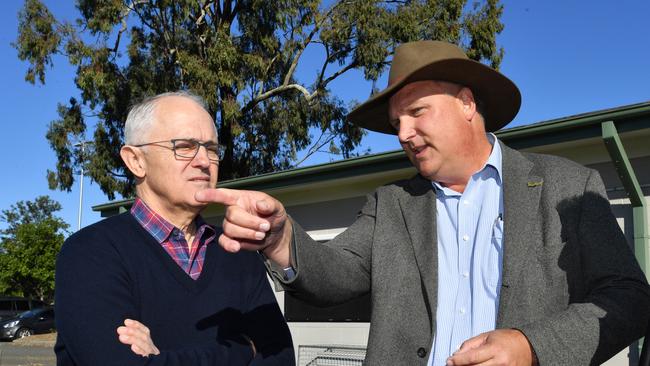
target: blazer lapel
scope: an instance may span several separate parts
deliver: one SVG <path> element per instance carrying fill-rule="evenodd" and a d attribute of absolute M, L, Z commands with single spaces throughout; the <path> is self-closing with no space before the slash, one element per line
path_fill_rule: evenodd
<path fill-rule="evenodd" d="M 407 193 L 399 197 L 399 203 L 414 252 L 416 264 L 421 276 L 422 286 L 425 290 L 428 303 L 429 317 L 432 321 L 432 333 L 435 326 L 435 311 L 437 304 L 437 258 L 436 195 L 431 183 L 419 175 L 411 180 Z"/>
<path fill-rule="evenodd" d="M 543 182 L 542 178 L 533 174 L 533 163 L 518 152 L 501 143 L 503 154 L 503 172 L 504 230 L 502 283 L 497 320 L 497 327 L 508 318 L 508 309 L 513 310 L 511 305 L 521 273 L 525 268 L 527 258 L 532 252 L 528 246 L 538 211 Z"/>

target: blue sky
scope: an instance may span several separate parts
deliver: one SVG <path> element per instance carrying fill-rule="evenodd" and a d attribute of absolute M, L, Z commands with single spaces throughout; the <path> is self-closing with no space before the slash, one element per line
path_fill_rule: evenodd
<path fill-rule="evenodd" d="M 650 0 L 591 1 L 559 0 L 506 0 L 503 18 L 505 28 L 498 38 L 498 44 L 506 49 L 501 71 L 519 86 L 523 96 L 521 110 L 509 127 L 526 124 L 650 100 L 650 34 L 647 24 L 647 16 L 650 12 Z M 4 177 L 0 181 L 0 209 L 4 210 L 19 200 L 31 200 L 40 195 L 48 195 L 62 204 L 63 210 L 58 214 L 76 230 L 79 199 L 79 185 L 77 181 L 69 193 L 48 190 L 45 170 L 55 168 L 56 159 L 45 137 L 48 123 L 57 118 L 56 105 L 77 94 L 74 84 L 74 71 L 63 58 L 55 58 L 54 68 L 48 71 L 46 85 L 30 85 L 23 80 L 27 64 L 20 61 L 10 43 L 16 40 L 18 10 L 22 7 L 22 1 L 11 0 L 4 3 L 0 26 L 0 70 L 4 86 L 0 90 L 0 102 L 4 117 L 1 124 L 3 153 L 0 159 L 0 169 Z M 370 88 L 353 73 L 331 84 L 332 90 L 345 100 L 365 100 Z M 97 185 L 85 178 L 82 227 L 99 220 L 99 215 L 91 210 L 91 206 L 107 202 Z M 370 134 L 363 143 L 375 152 L 399 149 L 395 137 Z M 45 0 L 56 17 L 72 18 L 77 16 L 72 1 Z M 329 157 L 322 155 L 306 162 L 310 164 L 328 161 Z M 311 72 L 306 66 L 301 72 Z M 383 88 L 384 81 L 377 84 Z"/>

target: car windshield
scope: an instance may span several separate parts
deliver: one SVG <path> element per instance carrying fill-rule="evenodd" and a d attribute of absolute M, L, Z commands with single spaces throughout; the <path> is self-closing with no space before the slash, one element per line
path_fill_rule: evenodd
<path fill-rule="evenodd" d="M 21 313 L 17 316 L 22 319 L 27 318 L 33 317 L 37 312 L 36 310 L 29 310 L 31 311 L 26 311 L 22 313 Z"/>

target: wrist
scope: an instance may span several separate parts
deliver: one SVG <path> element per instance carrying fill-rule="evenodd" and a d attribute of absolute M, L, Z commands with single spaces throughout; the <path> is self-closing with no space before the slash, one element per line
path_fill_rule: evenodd
<path fill-rule="evenodd" d="M 524 339 L 524 340 L 527 344 L 530 356 L 530 365 L 533 366 L 539 366 L 539 362 L 535 351 L 527 336 L 526 336 L 524 332 L 519 329 L 515 328 L 512 328 L 513 330 L 518 332 Z"/>
<path fill-rule="evenodd" d="M 292 267 L 290 245 L 292 238 L 292 224 L 290 219 L 287 219 L 282 229 L 279 240 L 278 240 L 264 248 L 261 251 L 264 256 L 274 262 L 279 266 L 283 268 Z"/>

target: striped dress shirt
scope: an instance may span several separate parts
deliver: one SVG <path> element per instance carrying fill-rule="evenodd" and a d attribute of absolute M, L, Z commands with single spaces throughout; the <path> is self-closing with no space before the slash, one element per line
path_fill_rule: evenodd
<path fill-rule="evenodd" d="M 453 354 L 465 340 L 484 332 L 495 329 L 502 270 L 503 244 L 503 195 L 501 169 L 501 149 L 494 134 L 488 134 L 488 138 L 493 146 L 492 151 L 485 165 L 469 179 L 467 186 L 462 194 L 433 182 L 437 194 L 438 280 L 438 301 L 436 315 L 436 328 L 428 365 L 433 366 L 445 365 L 447 358 Z"/>

